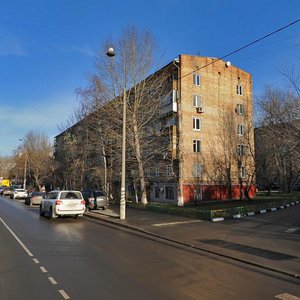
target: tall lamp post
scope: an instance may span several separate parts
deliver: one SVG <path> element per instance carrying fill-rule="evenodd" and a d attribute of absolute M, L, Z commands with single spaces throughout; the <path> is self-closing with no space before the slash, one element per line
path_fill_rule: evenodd
<path fill-rule="evenodd" d="M 26 189 L 26 184 L 27 168 L 27 152 L 25 149 L 24 153 L 25 157 L 24 167 L 23 184 L 23 189 Z M 19 141 L 23 141 L 23 138 L 19 138 Z"/>
<path fill-rule="evenodd" d="M 126 202 L 125 198 L 126 194 L 125 180 L 126 174 L 126 88 L 124 85 L 123 90 L 123 110 L 122 131 L 122 147 L 121 168 L 121 188 L 120 209 L 120 220 L 125 219 L 126 215 Z M 107 53 L 106 53 L 108 57 L 114 57 L 115 53 L 114 48 L 110 47 L 107 51 Z"/>

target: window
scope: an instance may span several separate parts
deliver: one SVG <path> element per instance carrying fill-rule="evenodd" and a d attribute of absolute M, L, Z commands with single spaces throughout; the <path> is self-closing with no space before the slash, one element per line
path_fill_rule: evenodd
<path fill-rule="evenodd" d="M 237 146 L 237 151 L 239 156 L 244 156 L 246 151 L 246 148 L 244 144 L 241 144 Z"/>
<path fill-rule="evenodd" d="M 245 178 L 246 176 L 246 169 L 243 165 L 240 169 L 240 178 Z"/>
<path fill-rule="evenodd" d="M 193 129 L 196 130 L 200 131 L 201 129 L 201 118 L 194 117 L 193 120 Z"/>
<path fill-rule="evenodd" d="M 193 140 L 193 152 L 199 152 L 197 153 L 201 152 L 201 141 L 199 140 Z"/>
<path fill-rule="evenodd" d="M 240 124 L 238 124 L 238 129 L 237 127 L 238 133 L 238 135 L 242 136 L 243 134 L 244 136 L 244 125 Z"/>
<path fill-rule="evenodd" d="M 158 166 L 156 166 L 155 169 L 155 176 L 158 177 L 160 176 L 160 170 Z"/>
<path fill-rule="evenodd" d="M 168 176 L 172 176 L 173 174 L 173 170 L 172 165 L 167 165 L 166 174 Z"/>
<path fill-rule="evenodd" d="M 202 106 L 201 100 L 201 96 L 197 95 L 193 95 L 193 107 L 196 107 L 197 108 Z"/>
<path fill-rule="evenodd" d="M 169 200 L 173 200 L 174 198 L 174 188 L 172 187 L 166 187 L 165 190 L 165 198 Z"/>
<path fill-rule="evenodd" d="M 158 199 L 159 197 L 160 190 L 159 186 L 155 186 L 155 198 Z"/>
<path fill-rule="evenodd" d="M 201 78 L 200 74 L 198 74 L 194 73 L 193 76 L 193 84 L 199 86 L 200 86 Z"/>
<path fill-rule="evenodd" d="M 236 87 L 236 93 L 239 95 L 243 95 L 243 88 L 241 84 L 238 84 Z"/>
<path fill-rule="evenodd" d="M 244 115 L 244 104 L 237 104 L 237 106 L 236 110 L 237 114 L 242 115 Z"/>
<path fill-rule="evenodd" d="M 160 134 L 161 126 L 161 122 L 157 122 L 159 123 L 156 123 L 155 128 L 156 134 Z"/>
<path fill-rule="evenodd" d="M 201 177 L 202 173 L 202 164 L 198 163 L 195 163 L 193 166 L 193 176 L 196 177 Z"/>

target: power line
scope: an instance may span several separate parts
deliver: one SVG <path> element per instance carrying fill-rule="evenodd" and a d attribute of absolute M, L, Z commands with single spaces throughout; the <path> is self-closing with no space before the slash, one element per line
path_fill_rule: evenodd
<path fill-rule="evenodd" d="M 259 42 L 285 29 L 295 24 L 300 21 L 300 18 L 296 20 L 274 31 L 268 34 L 249 43 L 217 59 L 201 67 L 199 67 L 192 71 L 182 76 L 181 78 L 185 77 L 197 71 L 215 63 L 216 62 L 222 60 L 227 57 L 230 56 L 247 48 L 254 44 Z"/>

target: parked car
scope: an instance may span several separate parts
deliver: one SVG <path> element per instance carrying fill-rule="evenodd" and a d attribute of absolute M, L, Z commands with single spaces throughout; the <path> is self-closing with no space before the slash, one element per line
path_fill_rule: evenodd
<path fill-rule="evenodd" d="M 13 199 L 25 199 L 27 196 L 27 191 L 24 189 L 18 188 L 14 188 L 16 189 L 13 189 L 10 195 L 10 198 Z"/>
<path fill-rule="evenodd" d="M 86 201 L 86 208 L 87 210 L 98 209 L 102 208 L 104 210 L 108 205 L 108 198 L 105 191 L 96 189 L 87 189 L 82 191 L 83 196 L 85 201 Z"/>
<path fill-rule="evenodd" d="M 85 211 L 85 201 L 80 191 L 70 190 L 54 190 L 45 195 L 42 200 L 39 207 L 40 216 L 48 215 L 50 219 L 56 218 L 59 216 L 73 216 L 75 217 L 82 216 Z"/>
<path fill-rule="evenodd" d="M 0 187 L 0 195 L 3 195 L 3 191 L 5 187 L 1 186 Z"/>
<path fill-rule="evenodd" d="M 13 188 L 11 187 L 7 187 L 3 188 L 3 189 L 1 193 L 3 196 L 11 196 L 12 192 L 13 192 Z"/>
<path fill-rule="evenodd" d="M 34 191 L 30 193 L 29 193 L 27 197 L 25 199 L 25 204 L 28 205 L 32 206 L 33 205 L 39 205 L 41 202 L 44 195 L 45 197 L 46 193 L 44 192 Z"/>

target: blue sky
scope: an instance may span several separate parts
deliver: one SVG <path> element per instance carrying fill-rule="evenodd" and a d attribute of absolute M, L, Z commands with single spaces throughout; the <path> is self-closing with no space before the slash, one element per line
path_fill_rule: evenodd
<path fill-rule="evenodd" d="M 177 57 L 180 53 L 214 57 L 221 57 L 230 52 L 295 20 L 300 18 L 300 0 L 187 0 L 183 1 L 175 0 L 113 0 L 0 0 L 0 156 L 12 154 L 19 144 L 19 138 L 24 136 L 31 130 L 45 133 L 51 139 L 59 133 L 58 126 L 66 121 L 77 104 L 76 89 L 87 86 L 87 76 L 95 71 L 95 56 L 103 41 L 112 38 L 117 39 L 124 28 L 134 24 L 139 30 L 151 30 L 158 44 L 159 51 L 163 56 L 162 65 Z M 254 84 L 254 96 L 258 98 L 266 85 L 283 87 L 287 84 L 278 70 L 286 65 L 297 63 L 299 70 L 300 52 L 300 22 L 295 25 L 229 58 L 232 64 L 252 73 Z"/>

